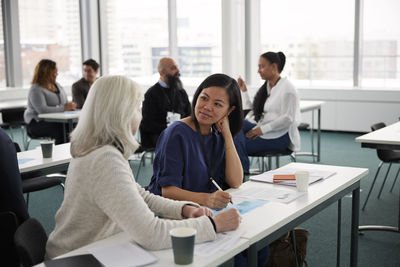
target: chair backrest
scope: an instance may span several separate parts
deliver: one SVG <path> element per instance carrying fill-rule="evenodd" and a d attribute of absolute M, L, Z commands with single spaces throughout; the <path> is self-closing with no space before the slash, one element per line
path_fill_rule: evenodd
<path fill-rule="evenodd" d="M 0 248 L 2 265 L 7 266 L 19 266 L 19 260 L 17 252 L 14 245 L 14 233 L 16 232 L 18 225 L 17 216 L 12 212 L 9 211 L 5 212 L 0 212 Z"/>
<path fill-rule="evenodd" d="M 14 238 L 16 249 L 22 264 L 24 267 L 31 266 L 35 265 L 44 261 L 45 254 L 46 248 L 46 243 L 48 238 L 46 233 L 40 222 L 33 218 L 30 218 L 20 225 L 15 233 Z"/>
<path fill-rule="evenodd" d="M 390 157 L 393 153 L 393 150 L 389 150 L 377 149 L 377 154 L 379 159 L 384 162 L 387 162 Z M 382 128 L 386 127 L 386 124 L 382 122 L 378 123 L 377 123 L 371 126 L 371 130 L 374 131 L 378 130 Z"/>
<path fill-rule="evenodd" d="M 7 109 L 2 111 L 2 118 L 3 122 L 8 123 L 11 125 L 23 125 L 25 124 L 24 119 L 24 113 L 26 108 L 10 108 L 12 109 Z"/>
<path fill-rule="evenodd" d="M 374 131 L 375 131 L 382 128 L 386 127 L 386 124 L 382 122 L 378 123 L 377 123 L 371 126 L 371 130 Z"/>

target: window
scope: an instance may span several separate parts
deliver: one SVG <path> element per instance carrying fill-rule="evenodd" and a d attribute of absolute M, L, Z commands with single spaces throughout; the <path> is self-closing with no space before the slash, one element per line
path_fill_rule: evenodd
<path fill-rule="evenodd" d="M 2 21 L 3 23 L 2 14 L 2 8 L 0 4 L 0 87 L 5 87 L 6 85 L 5 63 L 4 48 L 4 44 L 3 35 L 4 37 L 3 30 L 3 26 Z"/>
<path fill-rule="evenodd" d="M 400 2 L 397 0 L 385 0 L 381 1 L 373 0 L 364 1 L 364 28 L 362 62 L 361 82 L 363 87 L 400 87 L 400 28 L 397 26 L 400 25 L 400 18 L 398 14 L 400 7 Z"/>
<path fill-rule="evenodd" d="M 108 73 L 113 74 L 120 74 L 132 77 L 138 82 L 144 84 L 148 84 L 155 83 L 159 78 L 157 67 L 158 62 L 160 58 L 169 55 L 168 42 L 168 1 L 164 0 L 154 0 L 150 1 L 134 0 L 108 0 L 106 5 L 107 45 L 107 49 L 109 62 Z"/>
<path fill-rule="evenodd" d="M 282 0 L 278 1 L 266 0 L 261 0 L 260 4 L 261 38 L 261 53 L 269 51 L 283 51 L 287 58 L 283 75 L 288 77 L 298 86 L 351 86 L 353 81 L 354 17 L 354 1 L 343 0 L 333 1 L 307 0 L 300 1 L 292 0 Z"/>
<path fill-rule="evenodd" d="M 79 0 L 38 0 L 34 1 L 28 0 L 19 0 L 19 11 L 20 33 L 21 50 L 23 81 L 23 85 L 29 85 L 32 78 L 35 66 L 42 58 L 48 58 L 55 61 L 57 64 L 59 74 L 57 80 L 61 85 L 70 85 L 82 76 L 82 68 L 80 30 L 79 9 Z"/>
<path fill-rule="evenodd" d="M 222 41 L 221 28 L 221 1 L 211 0 L 177 0 L 177 28 L 178 48 L 179 58 L 178 62 L 181 73 L 181 78 L 185 86 L 190 85 L 198 86 L 208 75 L 222 71 L 222 54 L 221 45 Z"/>

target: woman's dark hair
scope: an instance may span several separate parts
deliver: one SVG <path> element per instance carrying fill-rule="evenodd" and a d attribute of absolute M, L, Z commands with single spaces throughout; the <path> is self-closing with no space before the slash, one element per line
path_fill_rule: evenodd
<path fill-rule="evenodd" d="M 267 52 L 261 55 L 261 57 L 262 57 L 268 61 L 269 61 L 270 64 L 274 64 L 273 63 L 277 64 L 277 68 L 279 73 L 281 73 L 285 65 L 286 59 L 286 58 L 283 52 L 276 52 L 278 53 L 272 52 Z"/>
<path fill-rule="evenodd" d="M 264 109 L 264 105 L 268 97 L 267 90 L 267 80 L 259 89 L 256 94 L 253 101 L 253 111 L 255 119 L 258 122 L 261 118 Z M 286 58 L 283 52 L 267 52 L 263 54 L 260 56 L 267 60 L 271 64 L 275 63 L 277 66 L 278 72 L 281 73 L 285 65 L 286 59 Z"/>
<path fill-rule="evenodd" d="M 192 104 L 192 119 L 197 122 L 195 115 L 195 107 L 199 96 L 203 89 L 215 86 L 216 87 L 220 87 L 225 89 L 229 98 L 229 109 L 235 105 L 235 108 L 228 117 L 229 120 L 230 130 L 233 137 L 242 129 L 243 123 L 243 118 L 242 101 L 241 97 L 240 88 L 236 80 L 224 74 L 214 74 L 209 76 L 200 84 L 195 93 L 193 97 Z"/>

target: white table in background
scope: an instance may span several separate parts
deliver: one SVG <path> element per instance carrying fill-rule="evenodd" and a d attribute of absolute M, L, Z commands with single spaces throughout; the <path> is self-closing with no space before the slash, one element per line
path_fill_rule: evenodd
<path fill-rule="evenodd" d="M 307 194 L 288 204 L 269 202 L 262 206 L 243 215 L 243 220 L 241 226 L 244 230 L 242 237 L 249 239 L 249 261 L 248 266 L 257 266 L 257 251 L 261 249 L 284 234 L 297 226 L 338 200 L 338 231 L 340 230 L 341 218 L 341 199 L 347 194 L 352 193 L 351 245 L 350 256 L 350 266 L 357 266 L 358 240 L 360 179 L 367 175 L 369 169 L 323 165 L 295 163 L 291 163 L 285 166 L 291 168 L 327 170 L 336 172 L 336 174 L 327 179 L 315 183 L 310 186 Z M 258 187 L 288 189 L 296 190 L 294 187 L 256 182 L 249 181 L 242 185 L 244 187 Z M 340 236 L 338 233 L 337 255 L 337 259 L 340 264 Z"/>
<path fill-rule="evenodd" d="M 317 162 L 320 162 L 320 149 L 321 143 L 320 139 L 321 129 L 321 106 L 326 102 L 322 101 L 301 100 L 300 103 L 300 109 L 301 113 L 311 111 L 312 113 L 311 128 L 310 126 L 311 136 L 311 146 L 312 150 L 310 154 L 310 152 L 299 152 L 295 154 L 299 155 L 309 155 L 317 158 Z M 317 110 L 317 153 L 314 153 L 314 111 Z"/>
<path fill-rule="evenodd" d="M 72 132 L 73 128 L 73 123 L 76 123 L 78 120 L 80 115 L 80 111 L 65 111 L 67 112 L 49 113 L 39 114 L 38 117 L 43 120 L 49 122 L 53 122 L 62 123 L 63 127 L 64 137 L 64 142 L 68 142 L 66 124 L 68 125 L 68 133 Z"/>
<path fill-rule="evenodd" d="M 379 149 L 396 150 L 400 150 L 400 122 L 396 122 L 383 128 L 368 133 L 356 138 L 355 141 L 361 143 L 362 147 Z"/>
<path fill-rule="evenodd" d="M 43 158 L 41 148 L 39 147 L 35 149 L 25 151 L 17 153 L 17 157 L 19 160 L 24 159 L 33 159 L 18 165 L 21 175 L 29 175 L 33 173 L 43 175 L 54 173 L 67 170 L 72 157 L 70 153 L 70 143 L 65 144 L 57 145 L 53 147 L 53 151 L 52 158 Z"/>
<path fill-rule="evenodd" d="M 225 264 L 222 266 L 233 266 L 233 257 L 248 248 L 248 239 L 241 239 L 230 248 L 226 250 L 222 250 L 208 256 L 198 256 L 194 255 L 194 259 L 192 264 L 186 266 L 204 267 L 213 266 L 220 266 L 221 264 Z M 95 248 L 117 245 L 129 242 L 129 239 L 126 234 L 122 232 L 116 235 L 110 237 L 106 239 L 98 241 L 65 254 L 57 258 L 60 258 L 84 254 L 90 254 L 88 250 Z M 166 250 L 153 251 L 149 251 L 159 259 L 156 263 L 145 266 L 161 267 L 176 266 L 174 262 L 172 249 L 164 249 Z M 44 263 L 35 266 L 39 267 L 44 267 Z"/>
<path fill-rule="evenodd" d="M 355 141 L 361 143 L 361 146 L 365 148 L 369 148 L 387 150 L 400 150 L 400 121 L 385 127 L 361 136 L 356 138 Z M 400 196 L 399 198 L 398 223 L 397 227 L 392 226 L 370 225 L 360 226 L 359 229 L 361 231 L 387 231 L 399 233 L 400 231 Z"/>

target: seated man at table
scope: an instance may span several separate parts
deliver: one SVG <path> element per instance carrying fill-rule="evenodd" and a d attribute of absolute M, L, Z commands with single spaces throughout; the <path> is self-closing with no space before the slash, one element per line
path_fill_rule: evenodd
<path fill-rule="evenodd" d="M 181 81 L 179 77 L 180 75 L 179 69 L 175 61 L 171 58 L 166 57 L 159 60 L 158 69 L 160 75 L 160 79 L 157 83 L 147 90 L 143 103 L 142 112 L 143 118 L 140 126 L 141 142 L 142 148 L 155 148 L 159 136 L 164 129 L 171 123 L 182 118 L 189 116 L 191 112 L 191 108 L 186 91 L 183 89 Z"/>
<path fill-rule="evenodd" d="M 90 88 L 96 79 L 99 72 L 99 65 L 96 61 L 92 59 L 89 59 L 83 62 L 83 77 L 72 85 L 72 92 L 73 100 L 76 104 L 78 109 L 82 108 L 85 101 Z"/>

